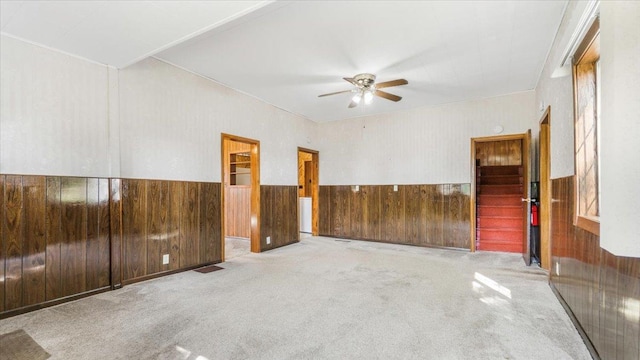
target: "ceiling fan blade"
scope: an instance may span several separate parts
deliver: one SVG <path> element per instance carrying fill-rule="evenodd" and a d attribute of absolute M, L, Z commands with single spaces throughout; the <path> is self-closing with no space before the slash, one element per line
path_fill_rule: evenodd
<path fill-rule="evenodd" d="M 317 96 L 319 97 L 323 97 L 333 95 L 339 94 L 343 93 L 352 92 L 352 90 L 344 90 L 346 91 L 341 91 L 335 92 L 319 95 Z"/>
<path fill-rule="evenodd" d="M 392 94 L 383 91 L 377 90 L 376 90 L 374 94 L 375 95 L 392 101 L 397 102 L 401 100 L 403 98 L 402 97 Z"/>
<path fill-rule="evenodd" d="M 357 106 L 358 104 L 358 103 L 352 100 L 349 105 L 348 108 L 353 108 Z"/>
<path fill-rule="evenodd" d="M 388 81 L 380 83 L 375 84 L 375 87 L 378 89 L 397 86 L 404 85 L 408 84 L 408 81 L 404 79 L 398 79 L 396 80 Z"/>
<path fill-rule="evenodd" d="M 353 78 L 342 78 L 355 86 L 359 86 L 355 79 Z"/>

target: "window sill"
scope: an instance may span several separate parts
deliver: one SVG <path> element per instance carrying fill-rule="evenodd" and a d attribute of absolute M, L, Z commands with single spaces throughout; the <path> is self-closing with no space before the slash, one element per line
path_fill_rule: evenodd
<path fill-rule="evenodd" d="M 600 222 L 599 217 L 587 216 L 577 216 L 576 220 L 574 225 L 582 229 L 598 236 L 600 236 Z"/>

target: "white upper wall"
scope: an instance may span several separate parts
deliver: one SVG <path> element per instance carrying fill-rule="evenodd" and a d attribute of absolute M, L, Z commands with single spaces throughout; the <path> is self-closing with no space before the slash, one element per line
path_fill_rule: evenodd
<path fill-rule="evenodd" d="M 220 142 L 222 132 L 254 139 L 261 141 L 261 183 L 272 185 L 297 185 L 297 146 L 314 148 L 317 124 L 211 81 L 155 59 L 150 58 L 123 70 L 117 70 L 6 36 L 1 36 L 0 173 L 19 174 L 141 178 L 217 182 L 221 181 Z"/>
<path fill-rule="evenodd" d="M 573 153 L 574 149 L 573 88 L 571 73 L 571 69 L 559 69 L 566 48 L 588 3 L 587 1 L 572 1 L 568 5 L 563 19 L 536 88 L 536 106 L 538 117 L 542 115 L 547 106 L 551 107 L 550 117 L 551 127 L 551 178 L 559 178 L 574 175 L 574 158 Z"/>
<path fill-rule="evenodd" d="M 120 70 L 120 177 L 221 182 L 221 133 L 236 135 L 260 141 L 260 174 L 261 184 L 278 185 L 297 185 L 297 146 L 313 147 L 317 124 L 209 80 L 153 58 L 149 58 L 130 67 Z"/>
<path fill-rule="evenodd" d="M 108 90 L 108 68 L 103 66 L 2 35 L 0 41 L 0 173 L 105 177 L 110 175 L 109 165 Z"/>
<path fill-rule="evenodd" d="M 481 100 L 421 108 L 405 111 L 320 124 L 318 130 L 318 142 L 320 146 L 320 181 L 321 185 L 378 184 L 414 184 L 469 183 L 471 174 L 470 138 L 496 135 L 493 131 L 496 126 L 501 125 L 505 131 L 500 135 L 523 133 L 538 126 L 534 108 L 535 93 L 530 91 Z"/>
<path fill-rule="evenodd" d="M 640 32 L 637 27 L 640 22 L 640 2 L 630 1 L 601 1 L 600 6 L 601 123 L 600 166 L 601 173 L 600 234 L 600 246 L 618 256 L 640 257 L 640 246 L 637 240 L 637 220 L 640 216 L 640 210 L 632 199 L 640 199 L 640 156 L 637 143 L 640 136 L 640 101 L 638 97 L 640 93 Z M 555 179 L 574 175 L 574 131 L 572 78 L 570 71 L 558 70 L 567 45 L 587 7 L 588 2 L 570 2 L 536 89 L 536 102 L 551 106 L 551 177 Z"/>
<path fill-rule="evenodd" d="M 640 243 L 638 239 L 637 224 L 640 217 L 640 210 L 634 200 L 640 199 L 640 156 L 638 142 L 640 137 L 640 1 L 617 2 L 602 1 L 601 6 L 601 91 L 601 184 L 601 246 L 616 255 L 640 257 Z"/>

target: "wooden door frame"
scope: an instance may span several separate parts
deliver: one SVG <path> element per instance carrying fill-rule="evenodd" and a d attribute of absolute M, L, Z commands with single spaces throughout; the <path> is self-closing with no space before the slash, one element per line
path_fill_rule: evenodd
<path fill-rule="evenodd" d="M 551 257 L 551 205 L 552 199 L 550 175 L 551 166 L 551 146 L 550 142 L 551 138 L 551 110 L 549 105 L 539 120 L 540 128 L 539 140 L 540 148 L 539 164 L 540 170 L 540 180 L 539 195 L 540 199 L 539 217 L 540 243 L 541 253 L 540 255 L 541 267 L 550 271 Z M 547 145 L 543 150 L 543 144 Z M 546 138 L 543 143 L 543 136 Z"/>
<path fill-rule="evenodd" d="M 471 253 L 476 251 L 476 193 L 476 143 L 513 140 L 521 140 L 522 142 L 521 150 L 522 154 L 523 174 L 523 185 L 525 193 L 528 195 L 530 178 L 530 139 L 530 129 L 528 133 L 505 135 L 471 138 L 471 196 L 470 207 L 471 227 L 470 238 L 471 242 L 470 247 Z M 524 237 L 525 244 L 529 242 L 529 239 L 525 230 Z M 528 219 L 525 219 L 525 226 L 528 226 Z"/>
<path fill-rule="evenodd" d="M 300 152 L 308 153 L 312 155 L 312 165 L 313 169 L 312 178 L 312 236 L 319 236 L 319 151 L 301 147 L 298 147 L 298 164 L 300 160 Z M 298 205 L 299 203 L 299 192 L 297 192 L 298 196 Z M 300 219 L 300 216 L 297 217 Z"/>
<path fill-rule="evenodd" d="M 225 238 L 226 234 L 225 223 L 226 216 L 225 203 L 225 182 L 227 169 L 225 167 L 225 148 L 224 144 L 225 140 L 240 142 L 251 145 L 250 155 L 251 177 L 251 191 L 250 220 L 251 232 L 250 241 L 251 252 L 257 253 L 261 252 L 260 235 L 260 150 L 260 141 L 230 134 L 221 133 L 221 172 L 222 178 L 221 205 L 221 241 L 222 247 L 221 260 L 225 262 Z"/>

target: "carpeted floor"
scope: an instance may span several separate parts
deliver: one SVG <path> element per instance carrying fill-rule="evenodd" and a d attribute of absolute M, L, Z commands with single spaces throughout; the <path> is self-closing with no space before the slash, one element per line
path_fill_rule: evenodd
<path fill-rule="evenodd" d="M 250 246 L 251 244 L 250 239 L 243 238 L 229 237 L 225 237 L 225 259 L 229 260 L 237 257 L 246 255 L 250 253 Z"/>
<path fill-rule="evenodd" d="M 475 253 L 313 237 L 299 243 L 260 254 L 248 254 L 223 263 L 225 270 L 204 274 L 190 271 L 127 286 L 121 289 L 0 321 L 0 334 L 23 328 L 55 359 L 446 359 L 591 359 L 577 332 L 548 286 L 545 273 L 538 269 L 525 267 L 517 254 Z"/>

